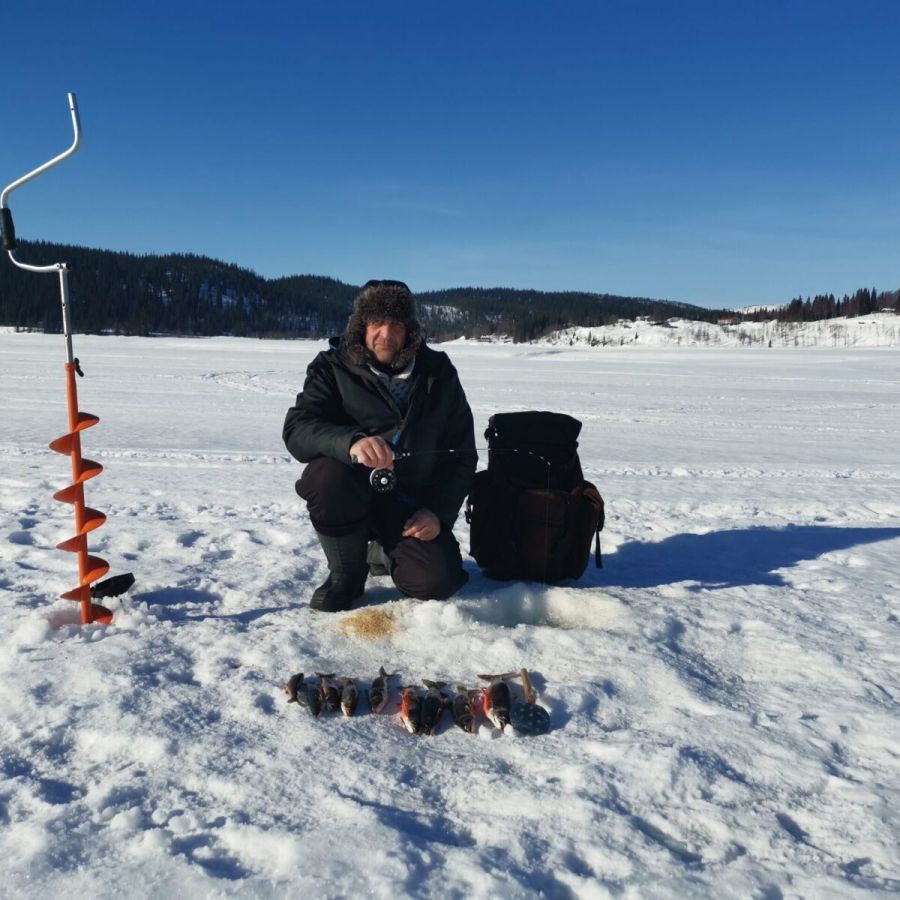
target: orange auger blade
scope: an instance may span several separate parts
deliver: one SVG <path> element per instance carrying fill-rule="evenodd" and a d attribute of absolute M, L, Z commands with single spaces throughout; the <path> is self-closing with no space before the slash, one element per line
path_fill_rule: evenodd
<path fill-rule="evenodd" d="M 84 483 L 102 472 L 103 467 L 98 463 L 82 457 L 80 433 L 99 422 L 99 417 L 78 410 L 77 393 L 75 379 L 76 363 L 66 363 L 68 414 L 70 430 L 49 444 L 51 450 L 71 457 L 72 483 L 53 494 L 55 499 L 74 506 L 75 534 L 59 543 L 57 548 L 78 555 L 79 586 L 60 595 L 62 598 L 81 603 L 82 623 L 100 622 L 106 624 L 112 621 L 112 613 L 104 607 L 91 602 L 91 585 L 109 572 L 109 564 L 100 557 L 88 554 L 87 534 L 101 526 L 106 520 L 105 514 L 84 504 Z"/>
<path fill-rule="evenodd" d="M 105 514 L 97 510 L 87 507 L 83 508 L 83 516 L 79 530 L 81 534 L 85 534 L 98 528 L 104 524 L 107 518 Z"/>
<path fill-rule="evenodd" d="M 80 412 L 75 410 L 75 425 L 70 432 L 56 439 L 49 444 L 49 448 L 54 451 L 65 455 L 70 455 L 72 451 L 75 437 L 80 432 L 95 425 L 100 421 L 98 417 L 92 414 L 85 412 Z"/>
<path fill-rule="evenodd" d="M 83 489 L 81 484 L 75 483 L 54 493 L 53 497 L 56 501 L 74 504 L 77 498 L 81 498 L 83 503 Z"/>
<path fill-rule="evenodd" d="M 96 424 L 100 421 L 98 417 L 90 413 L 78 411 L 76 414 L 76 424 L 74 430 L 79 432 Z"/>

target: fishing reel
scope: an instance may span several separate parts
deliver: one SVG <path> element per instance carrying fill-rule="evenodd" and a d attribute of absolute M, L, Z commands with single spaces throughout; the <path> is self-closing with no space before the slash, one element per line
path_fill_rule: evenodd
<path fill-rule="evenodd" d="M 369 481 L 370 485 L 375 492 L 379 494 L 385 494 L 393 491 L 397 483 L 397 478 L 396 473 L 392 470 L 384 467 L 372 469 L 369 475 Z M 354 455 L 350 460 L 357 465 L 362 465 L 361 460 Z"/>
<path fill-rule="evenodd" d="M 394 471 L 386 468 L 378 468 L 372 470 L 369 477 L 370 484 L 374 491 L 379 494 L 385 494 L 393 491 L 397 483 L 397 477 Z"/>

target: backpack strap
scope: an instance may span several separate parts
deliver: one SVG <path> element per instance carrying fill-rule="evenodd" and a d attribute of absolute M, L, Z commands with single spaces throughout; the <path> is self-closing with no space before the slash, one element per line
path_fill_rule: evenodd
<path fill-rule="evenodd" d="M 603 564 L 602 555 L 600 547 L 600 532 L 603 528 L 605 523 L 605 507 L 603 499 L 596 487 L 590 482 L 584 481 L 583 486 L 584 494 L 596 508 L 598 513 L 597 519 L 594 530 L 594 546 L 595 568 L 603 568 Z"/>

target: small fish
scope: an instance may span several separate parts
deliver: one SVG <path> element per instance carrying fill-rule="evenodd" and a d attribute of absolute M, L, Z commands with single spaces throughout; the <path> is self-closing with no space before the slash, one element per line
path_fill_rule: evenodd
<path fill-rule="evenodd" d="M 488 719 L 502 732 L 509 721 L 509 712 L 511 704 L 511 696 L 509 687 L 504 681 L 500 680 L 492 683 L 483 690 L 483 710 Z"/>
<path fill-rule="evenodd" d="M 446 699 L 440 689 L 446 686 L 445 682 L 435 682 L 427 680 L 423 680 L 428 690 L 422 701 L 421 714 L 421 723 L 422 731 L 427 735 L 433 735 L 438 726 L 446 704 Z"/>
<path fill-rule="evenodd" d="M 378 675 L 372 682 L 369 694 L 369 702 L 370 708 L 373 713 L 380 713 L 388 703 L 389 697 L 389 679 L 400 673 L 395 672 L 388 674 L 382 666 Z"/>
<path fill-rule="evenodd" d="M 504 679 L 514 677 L 520 673 L 516 672 L 497 675 L 477 675 L 482 679 L 491 683 L 482 690 L 482 705 L 485 716 L 502 732 L 510 720 L 510 708 L 512 704 L 512 699 L 510 690 Z"/>
<path fill-rule="evenodd" d="M 400 712 L 401 720 L 408 731 L 412 734 L 417 734 L 421 731 L 422 721 L 421 713 L 422 711 L 422 699 L 419 695 L 416 686 L 407 686 L 402 688 L 401 693 L 401 705 Z"/>
<path fill-rule="evenodd" d="M 321 693 L 324 706 L 331 712 L 335 712 L 341 707 L 341 696 L 340 692 L 331 680 L 335 678 L 335 673 L 324 674 L 316 671 L 320 679 L 321 683 Z"/>
<path fill-rule="evenodd" d="M 288 703 L 297 703 L 300 699 L 299 693 L 305 690 L 304 679 L 303 673 L 297 673 L 289 678 L 289 679 L 283 686 L 284 691 L 288 698 Z"/>
<path fill-rule="evenodd" d="M 305 684 L 307 705 L 312 715 L 317 718 L 320 716 L 322 708 L 322 702 L 321 685 L 317 683 L 306 681 Z"/>
<path fill-rule="evenodd" d="M 474 733 L 476 726 L 476 719 L 479 706 L 478 698 L 481 692 L 469 690 L 462 684 L 456 686 L 456 693 L 451 700 L 451 713 L 454 723 L 467 733 Z"/>
<path fill-rule="evenodd" d="M 338 680 L 342 687 L 340 704 L 343 714 L 348 717 L 353 715 L 357 707 L 359 698 L 359 692 L 355 684 L 354 679 L 347 677 L 343 677 Z"/>

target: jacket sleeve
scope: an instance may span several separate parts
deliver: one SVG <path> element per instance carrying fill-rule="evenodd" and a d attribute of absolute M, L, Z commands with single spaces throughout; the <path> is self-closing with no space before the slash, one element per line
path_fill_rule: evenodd
<path fill-rule="evenodd" d="M 461 507 L 470 489 L 477 464 L 477 453 L 475 449 L 474 426 L 472 413 L 454 368 L 450 388 L 450 414 L 447 419 L 447 427 L 440 441 L 442 447 L 456 451 L 447 455 L 447 464 L 439 467 L 440 479 L 432 482 L 424 493 L 424 505 L 436 514 L 444 527 L 452 528 Z"/>
<path fill-rule="evenodd" d="M 352 421 L 344 410 L 340 394 L 332 367 L 324 358 L 325 354 L 319 354 L 308 367 L 303 391 L 297 395 L 295 405 L 288 410 L 283 427 L 283 439 L 288 450 L 294 458 L 303 463 L 307 463 L 320 456 L 328 456 L 349 464 L 349 448 L 354 437 L 360 433 L 359 425 Z"/>

